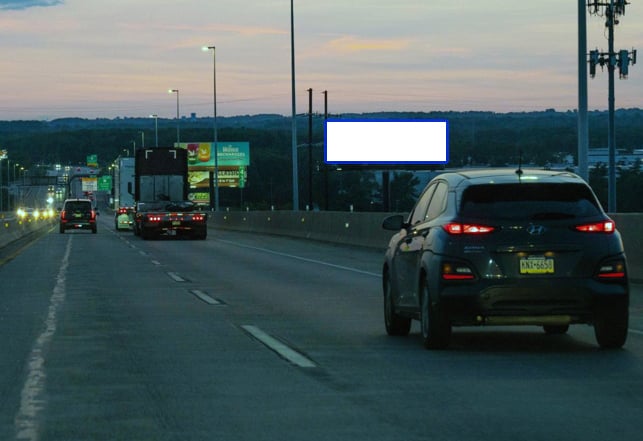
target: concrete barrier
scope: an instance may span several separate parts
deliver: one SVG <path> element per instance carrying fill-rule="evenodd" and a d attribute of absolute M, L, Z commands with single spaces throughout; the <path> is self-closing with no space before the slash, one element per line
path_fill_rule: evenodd
<path fill-rule="evenodd" d="M 300 238 L 367 247 L 385 250 L 392 233 L 381 228 L 381 221 L 391 213 L 321 212 L 260 211 L 250 212 L 224 212 L 212 213 L 209 218 L 210 226 L 216 229 L 282 235 Z M 611 215 L 621 233 L 628 259 L 630 280 L 643 283 L 643 213 L 625 213 Z"/>
<path fill-rule="evenodd" d="M 0 214 L 0 248 L 1 248 L 31 232 L 36 231 L 41 228 L 50 227 L 53 221 L 51 220 L 44 220 L 22 221 L 14 217 L 13 214 L 9 215 L 5 214 Z"/>

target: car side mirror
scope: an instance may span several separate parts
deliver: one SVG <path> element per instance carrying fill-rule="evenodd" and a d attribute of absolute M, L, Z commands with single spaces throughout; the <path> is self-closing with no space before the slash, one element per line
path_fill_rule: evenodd
<path fill-rule="evenodd" d="M 384 219 L 382 223 L 382 228 L 386 230 L 394 231 L 398 231 L 406 227 L 403 215 L 393 215 Z"/>

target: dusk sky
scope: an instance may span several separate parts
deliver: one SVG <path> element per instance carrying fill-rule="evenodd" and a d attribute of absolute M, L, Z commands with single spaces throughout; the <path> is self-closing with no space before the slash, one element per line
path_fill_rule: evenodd
<path fill-rule="evenodd" d="M 176 113 L 176 96 L 167 93 L 170 88 L 179 89 L 180 115 L 213 116 L 213 53 L 201 51 L 203 45 L 216 46 L 217 112 L 219 116 L 271 113 L 291 114 L 290 0 L 0 0 L 0 83 L 0 120 L 38 119 L 45 120 L 63 117 L 103 118 L 147 116 L 153 114 L 172 119 Z M 544 110 L 550 108 L 563 111 L 577 108 L 577 0 L 504 1 L 440 0 L 295 0 L 295 34 L 297 110 L 300 114 L 308 110 L 308 88 L 314 89 L 314 111 L 323 112 L 323 90 L 328 91 L 330 113 L 387 111 L 484 110 L 500 112 Z M 632 0 L 616 29 L 615 50 L 637 48 L 643 56 L 643 1 Z M 643 62 L 630 67 L 629 79 L 616 81 L 616 108 L 643 107 Z M 607 72 L 599 69 L 595 78 L 589 80 L 589 109 L 607 109 Z M 607 50 L 605 19 L 588 14 L 588 49 Z"/>

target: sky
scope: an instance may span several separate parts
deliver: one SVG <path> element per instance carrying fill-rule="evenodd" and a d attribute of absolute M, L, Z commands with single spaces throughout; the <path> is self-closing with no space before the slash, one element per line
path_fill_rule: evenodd
<path fill-rule="evenodd" d="M 48 120 L 65 117 L 100 118 L 143 117 L 155 114 L 165 119 L 176 116 L 177 94 L 169 94 L 167 89 L 178 89 L 180 115 L 213 116 L 213 82 L 216 69 L 217 115 L 291 114 L 291 57 L 290 0 L 0 0 L 0 120 Z M 470 111 L 518 112 L 551 109 L 564 111 L 578 108 L 577 73 L 577 0 L 510 1 L 506 0 L 460 0 L 438 1 L 414 0 L 294 0 L 295 82 L 297 114 L 308 112 L 308 89 L 313 88 L 313 111 L 324 112 L 323 90 L 328 92 L 328 111 L 332 114 L 386 111 Z M 615 49 L 643 49 L 643 1 L 631 0 L 615 31 Z M 643 108 L 643 62 L 630 67 L 629 79 L 616 81 L 616 108 Z M 589 80 L 589 110 L 608 108 L 608 73 L 599 69 L 595 78 Z M 587 14 L 587 48 L 608 51 L 605 18 Z M 212 51 L 202 51 L 203 45 L 216 47 L 216 60 Z"/>

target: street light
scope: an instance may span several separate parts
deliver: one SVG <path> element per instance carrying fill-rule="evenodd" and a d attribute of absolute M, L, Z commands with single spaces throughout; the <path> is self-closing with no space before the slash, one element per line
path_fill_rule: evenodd
<path fill-rule="evenodd" d="M 169 88 L 168 93 L 176 93 L 176 109 L 177 129 L 177 147 L 179 146 L 180 142 L 180 134 L 179 123 L 180 119 L 179 112 L 179 90 L 177 89 L 170 89 Z"/>
<path fill-rule="evenodd" d="M 213 109 L 214 121 L 213 125 L 214 153 L 215 170 L 214 171 L 214 189 L 215 203 L 214 207 L 215 211 L 219 211 L 219 183 L 218 178 L 219 174 L 218 159 L 218 141 L 217 118 L 217 109 L 216 74 L 216 46 L 204 46 L 201 50 L 206 51 L 212 50 L 213 58 Z"/>
<path fill-rule="evenodd" d="M 150 117 L 155 119 L 155 145 L 158 149 L 158 116 L 157 114 L 154 114 L 150 115 Z"/>

